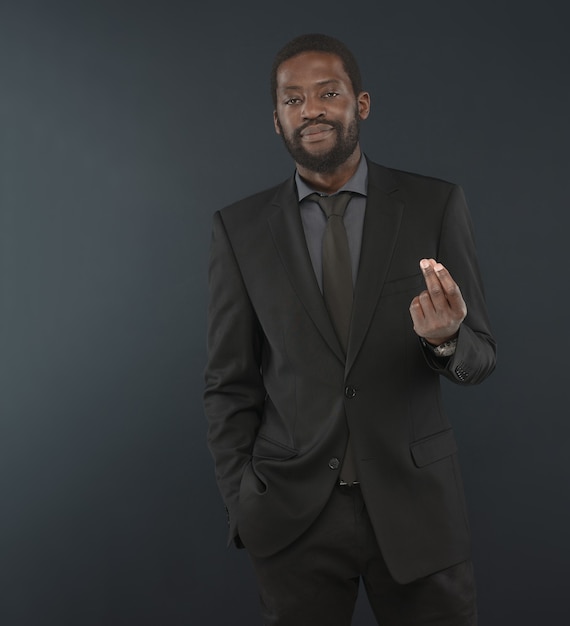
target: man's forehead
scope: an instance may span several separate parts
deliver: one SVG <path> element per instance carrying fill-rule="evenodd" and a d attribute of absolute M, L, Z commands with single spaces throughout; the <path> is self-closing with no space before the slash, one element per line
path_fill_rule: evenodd
<path fill-rule="evenodd" d="M 334 78 L 329 78 L 331 79 L 326 79 L 315 81 L 314 85 L 319 86 L 326 86 L 333 87 L 342 83 L 342 81 L 338 79 Z M 301 85 L 285 84 L 279 86 L 283 91 L 298 89 L 302 87 Z"/>
<path fill-rule="evenodd" d="M 336 54 L 319 52 L 304 52 L 284 61 L 277 70 L 277 80 L 278 88 L 285 89 L 299 87 L 306 83 L 319 84 L 338 83 L 350 81 L 342 61 Z"/>

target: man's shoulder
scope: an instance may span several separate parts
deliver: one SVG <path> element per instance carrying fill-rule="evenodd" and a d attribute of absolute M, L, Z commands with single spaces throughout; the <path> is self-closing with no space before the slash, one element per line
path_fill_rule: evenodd
<path fill-rule="evenodd" d="M 371 183 L 384 188 L 388 192 L 399 189 L 404 191 L 417 192 L 422 194 L 430 192 L 435 193 L 449 193 L 451 189 L 457 186 L 457 185 L 449 181 L 433 176 L 411 171 L 389 167 L 369 161 L 369 179 Z"/>
<path fill-rule="evenodd" d="M 277 199 L 283 194 L 290 194 L 294 192 L 294 188 L 293 177 L 289 178 L 278 184 L 241 199 L 221 209 L 220 212 L 224 218 L 243 218 L 247 216 L 254 217 L 256 213 L 263 211 L 277 202 Z"/>

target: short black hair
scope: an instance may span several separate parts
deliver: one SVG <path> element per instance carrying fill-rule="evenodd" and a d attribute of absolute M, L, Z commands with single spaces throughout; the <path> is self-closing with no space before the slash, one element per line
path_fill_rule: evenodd
<path fill-rule="evenodd" d="M 362 91 L 362 81 L 360 71 L 354 55 L 344 43 L 337 39 L 327 35 L 315 33 L 299 35 L 287 43 L 284 47 L 279 50 L 274 59 L 271 71 L 270 86 L 274 107 L 277 103 L 276 88 L 277 90 L 277 72 L 280 65 L 284 62 L 293 57 L 305 52 L 321 52 L 333 54 L 337 56 L 341 59 L 344 68 L 351 82 L 355 97 Z"/>

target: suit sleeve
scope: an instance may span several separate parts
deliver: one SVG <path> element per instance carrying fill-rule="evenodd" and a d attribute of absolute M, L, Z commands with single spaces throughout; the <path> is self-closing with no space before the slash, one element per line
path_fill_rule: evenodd
<path fill-rule="evenodd" d="M 205 385 L 204 404 L 208 422 L 208 444 L 214 460 L 217 482 L 228 512 L 228 521 L 230 528 L 230 538 L 238 542 L 237 515 L 240 482 L 244 469 L 249 462 L 265 398 L 265 392 L 260 369 L 262 336 L 256 316 L 249 298 L 221 216 L 219 212 L 214 214 L 209 273 L 208 346 L 208 360 L 205 372 Z"/>
<path fill-rule="evenodd" d="M 426 354 L 429 365 L 454 383 L 467 385 L 480 383 L 491 374 L 495 367 L 496 359 L 496 345 L 491 333 L 482 280 L 477 260 L 472 223 L 463 192 L 460 186 L 454 186 L 449 195 L 442 224 L 437 260 L 445 265 L 460 288 L 467 307 L 467 316 L 460 327 L 456 351 L 454 355 L 445 361 Z"/>

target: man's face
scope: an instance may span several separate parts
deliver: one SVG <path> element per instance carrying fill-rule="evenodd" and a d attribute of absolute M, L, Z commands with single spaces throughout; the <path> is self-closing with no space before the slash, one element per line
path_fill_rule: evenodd
<path fill-rule="evenodd" d="M 343 67 L 342 60 L 334 54 L 318 52 L 306 52 L 291 58 L 280 65 L 277 72 L 277 105 L 274 114 L 275 131 L 282 137 L 288 151 L 299 166 L 318 173 L 331 173 L 346 161 L 357 149 L 359 136 L 359 122 L 368 116 L 370 105 L 369 95 L 363 91 L 355 97 L 350 79 Z"/>

